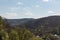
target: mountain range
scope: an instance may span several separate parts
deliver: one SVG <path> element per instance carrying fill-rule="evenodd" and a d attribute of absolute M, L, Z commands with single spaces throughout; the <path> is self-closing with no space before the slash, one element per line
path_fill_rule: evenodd
<path fill-rule="evenodd" d="M 36 26 L 40 25 L 41 26 L 42 25 L 47 26 L 45 25 L 54 26 L 52 27 L 57 26 L 54 24 L 58 24 L 59 26 L 60 22 L 60 16 L 50 16 L 46 17 L 37 19 L 30 18 L 18 19 L 7 19 L 8 23 L 10 23 L 12 25 L 16 25 L 27 24 L 27 23 L 31 25 L 38 25 Z"/>
<path fill-rule="evenodd" d="M 45 32 L 49 32 L 53 33 L 53 30 L 55 35 L 55 33 L 60 34 L 60 30 L 59 32 L 60 28 L 60 16 L 47 16 L 49 17 L 45 17 L 37 19 L 30 18 L 18 19 L 7 19 L 9 24 L 12 26 L 17 26 L 15 25 L 23 26 L 31 30 L 33 30 L 34 33 L 37 29 L 39 32 L 39 29 L 43 30 Z"/>

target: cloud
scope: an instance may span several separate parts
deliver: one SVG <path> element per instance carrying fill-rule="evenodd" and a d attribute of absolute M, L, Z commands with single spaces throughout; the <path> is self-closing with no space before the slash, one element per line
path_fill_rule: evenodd
<path fill-rule="evenodd" d="M 44 2 L 49 2 L 51 0 L 41 0 Z"/>
<path fill-rule="evenodd" d="M 12 7 L 7 9 L 11 10 L 9 11 L 16 11 L 20 8 L 18 7 Z"/>
<path fill-rule="evenodd" d="M 44 2 L 52 2 L 54 0 L 41 0 Z"/>
<path fill-rule="evenodd" d="M 19 5 L 20 5 L 24 4 L 21 2 L 16 3 Z"/>
<path fill-rule="evenodd" d="M 25 10 L 24 13 L 24 17 L 22 18 L 36 18 L 34 19 L 40 18 L 40 14 L 38 17 L 38 14 L 35 14 L 29 10 Z"/>
<path fill-rule="evenodd" d="M 9 8 L 12 10 L 19 9 L 17 7 L 13 7 Z"/>
<path fill-rule="evenodd" d="M 33 16 L 32 12 L 28 10 L 26 10 L 24 15 L 29 16 Z"/>
<path fill-rule="evenodd" d="M 48 13 L 56 13 L 53 11 L 48 11 Z"/>
<path fill-rule="evenodd" d="M 35 6 L 35 8 L 39 8 L 41 6 L 39 5 L 32 5 L 33 9 Z"/>
<path fill-rule="evenodd" d="M 49 11 L 47 12 L 51 15 L 60 15 L 60 13 L 53 11 Z"/>
<path fill-rule="evenodd" d="M 32 11 L 28 9 L 24 9 L 23 12 L 24 19 L 25 18 L 34 18 L 34 15 L 36 14 L 32 13 Z"/>
<path fill-rule="evenodd" d="M 39 5 L 34 6 L 37 7 L 37 8 L 41 6 Z"/>
<path fill-rule="evenodd" d="M 30 10 L 30 7 L 25 7 L 23 10 L 24 15 L 29 16 L 33 16 L 33 14 Z"/>
<path fill-rule="evenodd" d="M 27 10 L 32 9 L 29 7 L 25 7 L 22 9 Z"/>
<path fill-rule="evenodd" d="M 10 19 L 12 19 L 18 16 L 18 14 L 16 13 L 8 13 L 8 12 L 4 14 L 0 14 L 0 16 Z"/>

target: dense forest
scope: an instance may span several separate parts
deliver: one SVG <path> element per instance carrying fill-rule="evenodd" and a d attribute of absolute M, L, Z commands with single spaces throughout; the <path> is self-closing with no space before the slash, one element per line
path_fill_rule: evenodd
<path fill-rule="evenodd" d="M 44 17 L 43 20 L 39 19 L 37 19 L 33 20 L 35 19 L 30 20 L 29 18 L 29 21 L 25 23 L 19 25 L 11 26 L 7 19 L 3 18 L 0 16 L 0 40 L 60 40 L 60 35 L 59 37 L 60 33 L 59 30 L 60 26 L 57 22 L 56 24 L 54 20 L 54 22 L 56 25 L 55 26 L 53 25 L 52 24 L 49 20 L 49 19 L 44 20 L 46 19 Z M 56 17 L 55 18 L 56 20 Z M 50 18 L 50 20 L 51 20 L 51 19 Z M 37 20 L 38 20 L 38 21 L 37 22 Z M 47 21 L 46 22 L 46 20 L 47 20 Z M 52 19 L 52 21 L 53 21 L 53 20 Z M 40 21 L 41 21 L 41 22 L 40 23 Z M 49 25 L 49 23 L 50 23 L 50 24 Z M 38 26 L 38 24 L 39 24 L 39 25 Z M 47 26 L 47 24 L 48 24 L 48 25 Z M 53 26 L 53 27 L 52 28 L 52 26 Z"/>

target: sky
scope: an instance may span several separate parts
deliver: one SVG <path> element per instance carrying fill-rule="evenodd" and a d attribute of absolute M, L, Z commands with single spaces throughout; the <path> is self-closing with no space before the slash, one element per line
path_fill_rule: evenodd
<path fill-rule="evenodd" d="M 38 18 L 50 16 L 56 15 L 60 15 L 60 0 L 0 0 L 0 16 L 4 17 L 8 19 L 13 19 L 26 18 Z"/>

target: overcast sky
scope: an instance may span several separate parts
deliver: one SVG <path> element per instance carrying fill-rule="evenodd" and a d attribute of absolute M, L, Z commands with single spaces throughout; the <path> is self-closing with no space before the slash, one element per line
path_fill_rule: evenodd
<path fill-rule="evenodd" d="M 39 18 L 53 15 L 60 15 L 60 0 L 0 0 L 0 16 L 10 19 L 24 18 Z"/>

